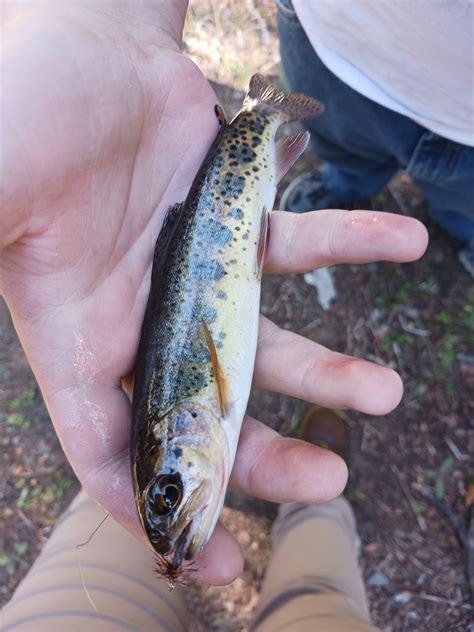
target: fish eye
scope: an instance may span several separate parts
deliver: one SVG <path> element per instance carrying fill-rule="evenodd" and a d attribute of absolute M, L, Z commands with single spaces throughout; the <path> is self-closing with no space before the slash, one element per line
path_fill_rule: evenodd
<path fill-rule="evenodd" d="M 154 484 L 151 488 L 149 494 L 149 501 L 155 512 L 161 515 L 167 515 L 176 508 L 181 500 L 183 488 L 180 475 L 176 473 L 158 476 Z"/>

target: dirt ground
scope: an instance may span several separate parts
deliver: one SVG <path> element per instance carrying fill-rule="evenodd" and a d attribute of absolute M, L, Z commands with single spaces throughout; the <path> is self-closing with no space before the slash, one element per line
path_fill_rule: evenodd
<path fill-rule="evenodd" d="M 374 418 L 348 411 L 344 414 L 351 431 L 352 454 L 350 480 L 346 493 L 355 510 L 362 543 L 361 563 L 374 622 L 386 631 L 427 631 L 468 630 L 472 616 L 466 550 L 462 543 L 473 511 L 474 475 L 472 456 L 474 447 L 474 286 L 456 259 L 450 240 L 429 221 L 418 193 L 407 178 L 398 176 L 373 203 L 374 208 L 414 215 L 427 224 L 431 238 L 429 249 L 422 261 L 406 265 L 380 263 L 363 266 L 338 266 L 332 272 L 337 295 L 328 310 L 321 308 L 315 288 L 307 284 L 302 275 L 266 277 L 263 285 L 262 312 L 282 327 L 291 329 L 334 349 L 379 362 L 399 370 L 405 382 L 405 396 L 399 407 L 388 417 Z M 60 448 L 32 374 L 14 332 L 5 306 L 0 302 L 0 585 L 0 601 L 4 604 L 32 564 L 57 519 L 78 489 L 78 484 Z M 271 550 L 270 529 L 276 507 L 230 492 L 223 520 L 244 548 L 246 563 L 243 576 L 226 588 L 188 587 L 188 600 L 195 617 L 194 631 L 245 631 L 258 599 L 258 591 Z M 211 73 L 217 58 L 202 56 L 201 65 L 210 78 L 242 88 L 252 70 L 265 64 L 265 73 L 278 73 L 272 3 L 247 1 L 240 4 L 242 26 L 235 29 L 235 49 L 228 45 L 229 69 L 225 77 Z M 283 396 L 253 391 L 249 411 L 284 434 L 294 435 L 307 404 Z M 217 15 L 214 2 L 192 3 L 187 28 L 196 38 L 189 52 L 199 57 L 198 43 L 217 27 L 226 30 L 226 20 L 235 15 L 237 3 L 223 2 Z M 261 45 L 247 69 L 237 63 L 242 53 L 238 46 L 244 27 Z M 230 110 L 240 100 L 240 93 L 216 85 L 221 102 Z M 311 167 L 315 159 L 308 155 L 299 169 Z"/>

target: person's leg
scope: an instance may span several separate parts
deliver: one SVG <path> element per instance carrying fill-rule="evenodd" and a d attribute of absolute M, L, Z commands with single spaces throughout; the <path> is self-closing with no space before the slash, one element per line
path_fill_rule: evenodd
<path fill-rule="evenodd" d="M 371 625 L 365 593 L 357 561 L 358 540 L 354 518 L 350 504 L 341 497 L 330 502 L 319 505 L 306 505 L 291 503 L 282 506 L 273 530 L 273 553 L 263 584 L 260 604 L 251 628 L 252 632 L 347 632 L 373 632 L 378 629 Z"/>
<path fill-rule="evenodd" d="M 474 148 L 451 141 L 431 132 L 425 132 L 421 137 L 406 166 L 406 172 L 412 177 L 423 193 L 427 202 L 429 214 L 455 239 L 467 242 L 474 240 Z"/>
<path fill-rule="evenodd" d="M 19 585 L 12 598 L 0 614 L 2 632 L 84 631 L 153 630 L 157 632 L 179 632 L 187 629 L 187 614 L 179 587 L 171 594 L 166 582 L 156 577 L 152 552 L 109 517 L 87 545 L 77 550 L 77 545 L 86 541 L 106 514 L 82 491 L 60 519 L 45 547 L 30 571 Z M 84 585 L 95 607 L 90 603 Z"/>
<path fill-rule="evenodd" d="M 319 158 L 326 163 L 323 175 L 324 188 L 338 201 L 351 202 L 376 194 L 396 171 L 399 166 L 399 156 L 403 147 L 412 152 L 423 131 L 422 127 L 409 119 L 378 104 L 363 96 L 336 77 L 322 62 L 314 50 L 288 0 L 278 0 L 279 9 L 278 22 L 282 62 L 285 78 L 290 90 L 307 94 L 321 100 L 326 108 L 321 116 L 305 123 L 312 135 L 312 146 Z"/>
<path fill-rule="evenodd" d="M 280 507 L 279 514 L 273 528 L 273 553 L 262 588 L 261 601 L 251 628 L 252 632 L 312 632 L 316 630 L 323 632 L 372 632 L 376 629 L 371 625 L 363 583 L 358 567 L 357 552 L 359 544 L 353 512 L 348 502 L 340 497 L 328 503 L 309 505 L 298 503 L 289 503 Z M 302 421 L 298 435 L 302 439 L 338 453 L 348 464 L 350 442 L 347 428 L 343 419 L 335 410 L 315 407 L 309 410 Z"/>

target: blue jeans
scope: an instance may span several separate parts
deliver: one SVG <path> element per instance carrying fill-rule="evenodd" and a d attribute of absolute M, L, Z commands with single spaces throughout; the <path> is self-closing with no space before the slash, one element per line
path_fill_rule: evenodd
<path fill-rule="evenodd" d="M 325 104 L 325 113 L 306 124 L 312 135 L 312 144 L 316 153 L 326 164 L 323 173 L 324 186 L 328 194 L 340 203 L 353 202 L 376 195 L 398 169 L 402 169 L 412 177 L 424 195 L 431 215 L 452 237 L 464 241 L 474 240 L 474 148 L 444 138 L 430 131 L 408 118 L 374 102 L 360 94 L 339 79 L 320 60 L 307 37 L 289 0 L 278 0 L 278 23 L 283 70 L 290 90 L 313 96 Z"/>

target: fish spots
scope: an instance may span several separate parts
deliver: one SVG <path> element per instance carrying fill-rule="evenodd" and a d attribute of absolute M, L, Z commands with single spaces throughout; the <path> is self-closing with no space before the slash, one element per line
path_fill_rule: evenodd
<path fill-rule="evenodd" d="M 218 281 L 224 277 L 227 274 L 224 268 L 220 262 L 214 259 L 210 259 L 208 260 L 199 260 L 196 264 L 194 270 L 194 275 L 201 280 L 208 281 Z"/>
<path fill-rule="evenodd" d="M 232 231 L 224 224 L 212 218 L 209 218 L 206 227 L 205 232 L 210 235 L 212 242 L 218 245 L 226 245 L 232 238 Z"/>
<path fill-rule="evenodd" d="M 256 135 L 259 134 L 263 134 L 265 130 L 265 124 L 261 121 L 263 120 L 256 117 L 253 121 L 249 124 L 248 129 Z"/>
<path fill-rule="evenodd" d="M 238 207 L 235 207 L 230 210 L 229 215 L 230 217 L 234 219 L 239 220 L 243 219 L 244 215 L 242 209 Z"/>
<path fill-rule="evenodd" d="M 181 457 L 183 453 L 182 448 L 178 447 L 173 449 L 173 453 L 176 458 L 180 458 Z"/>
<path fill-rule="evenodd" d="M 211 324 L 216 320 L 217 316 L 217 312 L 215 308 L 211 306 L 208 305 L 203 307 L 201 315 L 201 320 L 203 320 L 207 325 Z"/>
<path fill-rule="evenodd" d="M 217 298 L 223 300 L 227 300 L 228 297 L 226 292 L 222 290 L 219 290 L 217 293 Z"/>
<path fill-rule="evenodd" d="M 228 171 L 221 182 L 220 189 L 220 195 L 227 197 L 234 197 L 236 200 L 243 191 L 245 182 L 245 177 Z"/>

